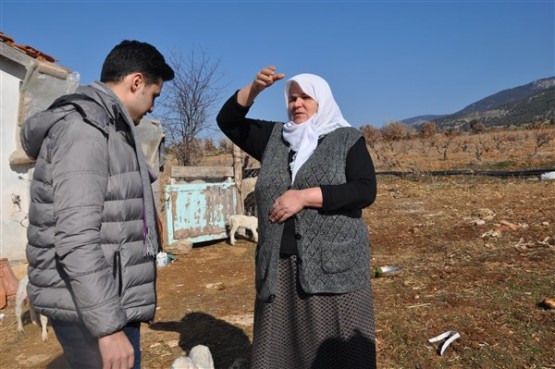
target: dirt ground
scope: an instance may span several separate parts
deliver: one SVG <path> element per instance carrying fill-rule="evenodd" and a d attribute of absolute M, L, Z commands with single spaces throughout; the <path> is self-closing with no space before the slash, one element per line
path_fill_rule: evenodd
<path fill-rule="evenodd" d="M 394 265 L 402 267 L 401 272 L 372 279 L 379 368 L 517 368 L 530 369 L 555 368 L 555 311 L 544 308 L 541 303 L 546 298 L 555 298 L 555 181 L 541 181 L 537 178 L 502 178 L 471 176 L 432 177 L 424 175 L 405 177 L 379 175 L 378 180 L 378 196 L 376 202 L 363 212 L 371 235 L 372 267 Z M 196 245 L 188 254 L 175 254 L 175 261 L 158 270 L 158 308 L 155 321 L 142 327 L 143 368 L 168 368 L 175 358 L 200 343 L 210 348 L 217 368 L 228 369 L 237 359 L 248 358 L 251 342 L 254 292 L 253 277 L 254 242 L 240 237 L 234 247 L 225 241 Z M 64 368 L 60 347 L 51 329 L 46 343 L 41 341 L 39 327 L 30 324 L 28 311 L 24 316 L 25 332 L 17 333 L 14 312 L 14 298 L 10 297 L 0 324 L 0 368 L 21 369 Z M 439 344 L 429 344 L 428 339 L 449 330 L 455 330 L 462 336 L 453 342 L 441 357 L 437 351 Z M 25 273 L 25 264 L 13 264 L 13 270 L 19 278 Z M 554 167 L 555 161 L 551 152 L 546 164 Z"/>

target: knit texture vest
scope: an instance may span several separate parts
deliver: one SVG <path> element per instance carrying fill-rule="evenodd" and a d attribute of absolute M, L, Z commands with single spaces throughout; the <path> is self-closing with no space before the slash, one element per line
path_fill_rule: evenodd
<path fill-rule="evenodd" d="M 265 300 L 271 300 L 276 291 L 278 259 L 284 224 L 270 223 L 268 214 L 275 200 L 289 189 L 303 189 L 325 185 L 334 185 L 346 183 L 345 169 L 348 151 L 360 137 L 359 131 L 350 127 L 336 129 L 324 137 L 312 155 L 298 171 L 295 182 L 291 183 L 288 157 L 289 147 L 282 137 L 282 125 L 275 125 L 262 159 L 262 164 L 255 190 L 259 222 L 259 240 L 256 252 L 256 286 L 258 298 Z M 298 253 L 300 285 L 306 293 L 347 293 L 361 288 L 369 283 L 370 248 L 367 227 L 363 220 L 351 212 L 336 212 L 328 214 L 323 213 L 321 209 L 305 208 L 295 215 L 295 224 Z"/>

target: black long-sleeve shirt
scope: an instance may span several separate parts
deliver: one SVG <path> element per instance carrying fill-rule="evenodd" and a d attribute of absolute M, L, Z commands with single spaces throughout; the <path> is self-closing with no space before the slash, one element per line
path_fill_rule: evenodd
<path fill-rule="evenodd" d="M 320 185 L 323 197 L 321 212 L 330 213 L 341 211 L 357 211 L 360 216 L 361 209 L 373 203 L 376 196 L 376 177 L 372 160 L 366 148 L 364 138 L 360 138 L 349 150 L 346 159 L 346 183 L 337 185 Z M 275 124 L 279 123 L 246 118 L 249 108 L 241 106 L 237 101 L 237 92 L 222 107 L 217 117 L 217 121 L 220 128 L 228 138 L 243 150 L 257 160 L 261 161 L 265 149 Z M 280 252 L 284 254 L 296 254 L 296 247 L 294 218 L 292 217 L 285 222 Z M 294 153 L 290 152 L 290 161 Z"/>

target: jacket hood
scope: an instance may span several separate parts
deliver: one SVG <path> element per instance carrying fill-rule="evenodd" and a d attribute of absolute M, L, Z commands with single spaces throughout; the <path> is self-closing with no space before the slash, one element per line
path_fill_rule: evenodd
<path fill-rule="evenodd" d="M 97 82 L 87 86 L 80 86 L 75 93 L 85 95 L 92 100 L 77 100 L 75 101 L 81 108 L 80 112 L 86 122 L 107 133 L 107 125 L 110 120 L 115 119 L 119 106 L 119 100 L 108 87 L 101 83 Z M 38 157 L 43 141 L 47 136 L 49 131 L 56 123 L 65 118 L 68 114 L 77 111 L 76 107 L 70 104 L 48 109 L 33 115 L 26 120 L 21 131 L 20 136 L 22 147 L 28 156 L 34 160 Z"/>

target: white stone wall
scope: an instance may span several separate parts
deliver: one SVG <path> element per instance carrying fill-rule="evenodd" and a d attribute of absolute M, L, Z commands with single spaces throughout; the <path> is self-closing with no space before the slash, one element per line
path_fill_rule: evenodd
<path fill-rule="evenodd" d="M 21 260 L 25 258 L 27 215 L 29 203 L 29 190 L 30 178 L 29 165 L 22 165 L 12 166 L 9 162 L 10 154 L 16 149 L 17 129 L 20 84 L 25 77 L 26 71 L 25 67 L 7 59 L 2 58 L 0 80 L 1 95 L 0 102 L 1 141 L 0 202 L 1 211 L 0 218 L 0 256 L 13 260 Z"/>

